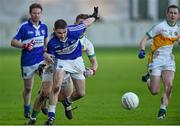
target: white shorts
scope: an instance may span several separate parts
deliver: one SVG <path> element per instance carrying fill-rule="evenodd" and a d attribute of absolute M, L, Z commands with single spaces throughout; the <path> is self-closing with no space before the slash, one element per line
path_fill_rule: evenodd
<path fill-rule="evenodd" d="M 67 72 L 70 73 L 71 77 L 79 80 L 84 80 L 85 78 L 83 74 L 84 70 L 85 72 L 85 67 L 82 57 L 79 57 L 73 60 L 65 60 L 57 59 L 57 62 L 55 64 L 55 69 L 62 69 Z"/>
<path fill-rule="evenodd" d="M 41 62 L 31 66 L 22 66 L 21 71 L 22 77 L 25 79 L 29 79 L 33 77 L 36 72 L 36 70 L 37 70 L 39 65 L 43 63 L 43 61 L 41 61 Z"/>
<path fill-rule="evenodd" d="M 150 75 L 159 76 L 161 76 L 161 72 L 165 70 L 167 70 L 174 71 L 174 73 L 176 68 L 175 65 L 174 57 L 173 55 L 169 56 L 165 56 L 165 55 L 163 56 L 159 56 L 155 58 L 154 57 L 152 61 L 148 66 L 148 68 Z"/>
<path fill-rule="evenodd" d="M 44 69 L 42 76 L 42 82 L 51 82 L 51 85 L 53 81 L 53 77 L 54 65 L 52 65 Z M 62 83 L 62 87 L 67 87 L 72 85 L 72 80 L 69 73 L 66 73 L 64 76 L 63 82 Z"/>

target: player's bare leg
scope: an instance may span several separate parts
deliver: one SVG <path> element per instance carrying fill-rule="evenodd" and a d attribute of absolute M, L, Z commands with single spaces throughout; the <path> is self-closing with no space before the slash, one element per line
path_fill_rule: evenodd
<path fill-rule="evenodd" d="M 36 123 L 36 119 L 38 114 L 39 113 L 42 106 L 45 101 L 46 103 L 47 97 L 48 97 L 51 90 L 52 86 L 51 82 L 43 82 L 42 85 L 40 93 L 36 96 L 33 108 L 32 114 L 30 119 L 29 120 L 28 125 L 34 125 Z"/>
<path fill-rule="evenodd" d="M 85 96 L 85 80 L 82 80 L 72 79 L 74 84 L 75 89 L 72 94 L 71 96 L 71 100 L 74 101 L 79 99 Z"/>
<path fill-rule="evenodd" d="M 30 106 L 31 96 L 32 90 L 34 79 L 32 78 L 28 79 L 24 79 L 24 89 L 23 93 L 24 103 L 24 116 L 25 118 L 29 118 L 30 116 Z"/>
<path fill-rule="evenodd" d="M 158 119 L 162 119 L 165 118 L 166 114 L 166 110 L 169 103 L 169 101 L 171 94 L 173 82 L 174 77 L 174 73 L 175 72 L 166 70 L 162 72 L 162 79 L 164 86 L 164 91 L 163 95 L 161 99 L 161 104 L 160 109 L 158 113 Z"/>
<path fill-rule="evenodd" d="M 55 70 L 55 71 L 53 75 L 53 86 L 51 92 L 49 96 L 49 105 L 48 114 L 48 118 L 47 122 L 46 120 L 44 124 L 47 125 L 53 125 L 55 117 L 56 104 L 57 104 L 59 92 L 60 92 L 62 83 L 64 76 L 65 73 L 64 70 L 60 69 L 59 69 Z"/>
<path fill-rule="evenodd" d="M 62 102 L 64 106 L 65 110 L 65 114 L 68 119 L 72 119 L 72 109 L 71 105 L 73 101 L 77 100 L 85 96 L 85 80 L 81 80 L 75 79 L 72 78 L 75 89 L 70 97 L 68 97 L 64 100 Z"/>
<path fill-rule="evenodd" d="M 73 91 L 73 85 L 71 81 L 67 86 L 61 86 L 61 90 L 58 96 L 58 101 L 61 102 L 66 98 L 71 96 L 71 95 Z"/>
<path fill-rule="evenodd" d="M 49 114 L 48 113 L 48 109 L 46 105 L 48 98 L 48 97 L 42 102 L 41 109 L 42 113 L 45 115 Z"/>
<path fill-rule="evenodd" d="M 160 80 L 161 80 L 160 76 L 158 76 L 150 75 L 150 79 L 151 80 L 147 81 L 148 88 L 152 95 L 157 95 L 159 93 L 160 89 Z"/>
<path fill-rule="evenodd" d="M 72 111 L 71 113 L 72 108 L 71 105 L 72 101 L 70 101 L 70 97 L 73 91 L 73 86 L 71 78 L 69 76 L 69 79 L 63 82 L 64 83 L 62 84 L 66 86 L 61 86 L 61 90 L 58 97 L 58 101 L 62 102 L 63 106 L 64 106 L 65 114 L 68 119 L 72 119 L 73 118 Z M 66 83 L 68 84 L 65 84 Z"/>

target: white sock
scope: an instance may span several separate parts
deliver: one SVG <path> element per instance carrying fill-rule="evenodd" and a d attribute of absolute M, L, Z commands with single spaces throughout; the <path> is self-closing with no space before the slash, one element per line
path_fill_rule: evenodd
<path fill-rule="evenodd" d="M 52 112 L 55 113 L 56 106 L 54 105 L 49 105 L 48 112 Z"/>
<path fill-rule="evenodd" d="M 147 81 L 147 83 L 150 87 L 150 77 Z"/>
<path fill-rule="evenodd" d="M 162 109 L 166 110 L 166 106 L 161 104 L 160 107 Z"/>

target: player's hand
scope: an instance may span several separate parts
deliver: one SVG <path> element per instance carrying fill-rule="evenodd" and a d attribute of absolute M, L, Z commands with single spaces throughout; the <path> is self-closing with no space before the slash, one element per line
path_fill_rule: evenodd
<path fill-rule="evenodd" d="M 94 73 L 93 70 L 87 67 L 86 66 L 84 73 L 83 73 L 86 79 L 87 78 L 91 76 L 95 74 Z"/>
<path fill-rule="evenodd" d="M 31 51 L 33 48 L 35 44 L 34 40 L 31 40 L 31 41 L 23 45 L 22 48 L 28 51 Z"/>
<path fill-rule="evenodd" d="M 38 67 L 38 69 L 36 71 L 37 74 L 41 77 L 41 76 L 46 65 L 47 64 L 40 64 Z"/>
<path fill-rule="evenodd" d="M 94 17 L 97 21 L 99 19 L 98 14 L 98 7 L 94 7 L 94 11 L 92 15 L 89 15 L 89 17 Z"/>
<path fill-rule="evenodd" d="M 47 65 L 50 65 L 54 63 L 54 60 L 55 56 L 47 53 L 45 53 L 43 54 L 44 58 L 44 59 Z"/>
<path fill-rule="evenodd" d="M 145 50 L 142 49 L 140 50 L 138 55 L 139 59 L 141 59 L 145 58 Z"/>
<path fill-rule="evenodd" d="M 96 68 L 91 67 L 90 69 L 93 71 L 93 75 L 97 74 L 96 73 Z"/>

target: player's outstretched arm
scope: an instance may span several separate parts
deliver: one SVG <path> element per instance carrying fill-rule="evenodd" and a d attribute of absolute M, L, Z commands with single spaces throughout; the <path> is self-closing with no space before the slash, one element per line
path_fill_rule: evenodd
<path fill-rule="evenodd" d="M 92 15 L 89 15 L 89 18 L 85 19 L 83 22 L 87 27 L 91 25 L 92 23 L 98 19 L 99 19 L 98 14 L 98 7 L 94 7 L 94 11 Z"/>

